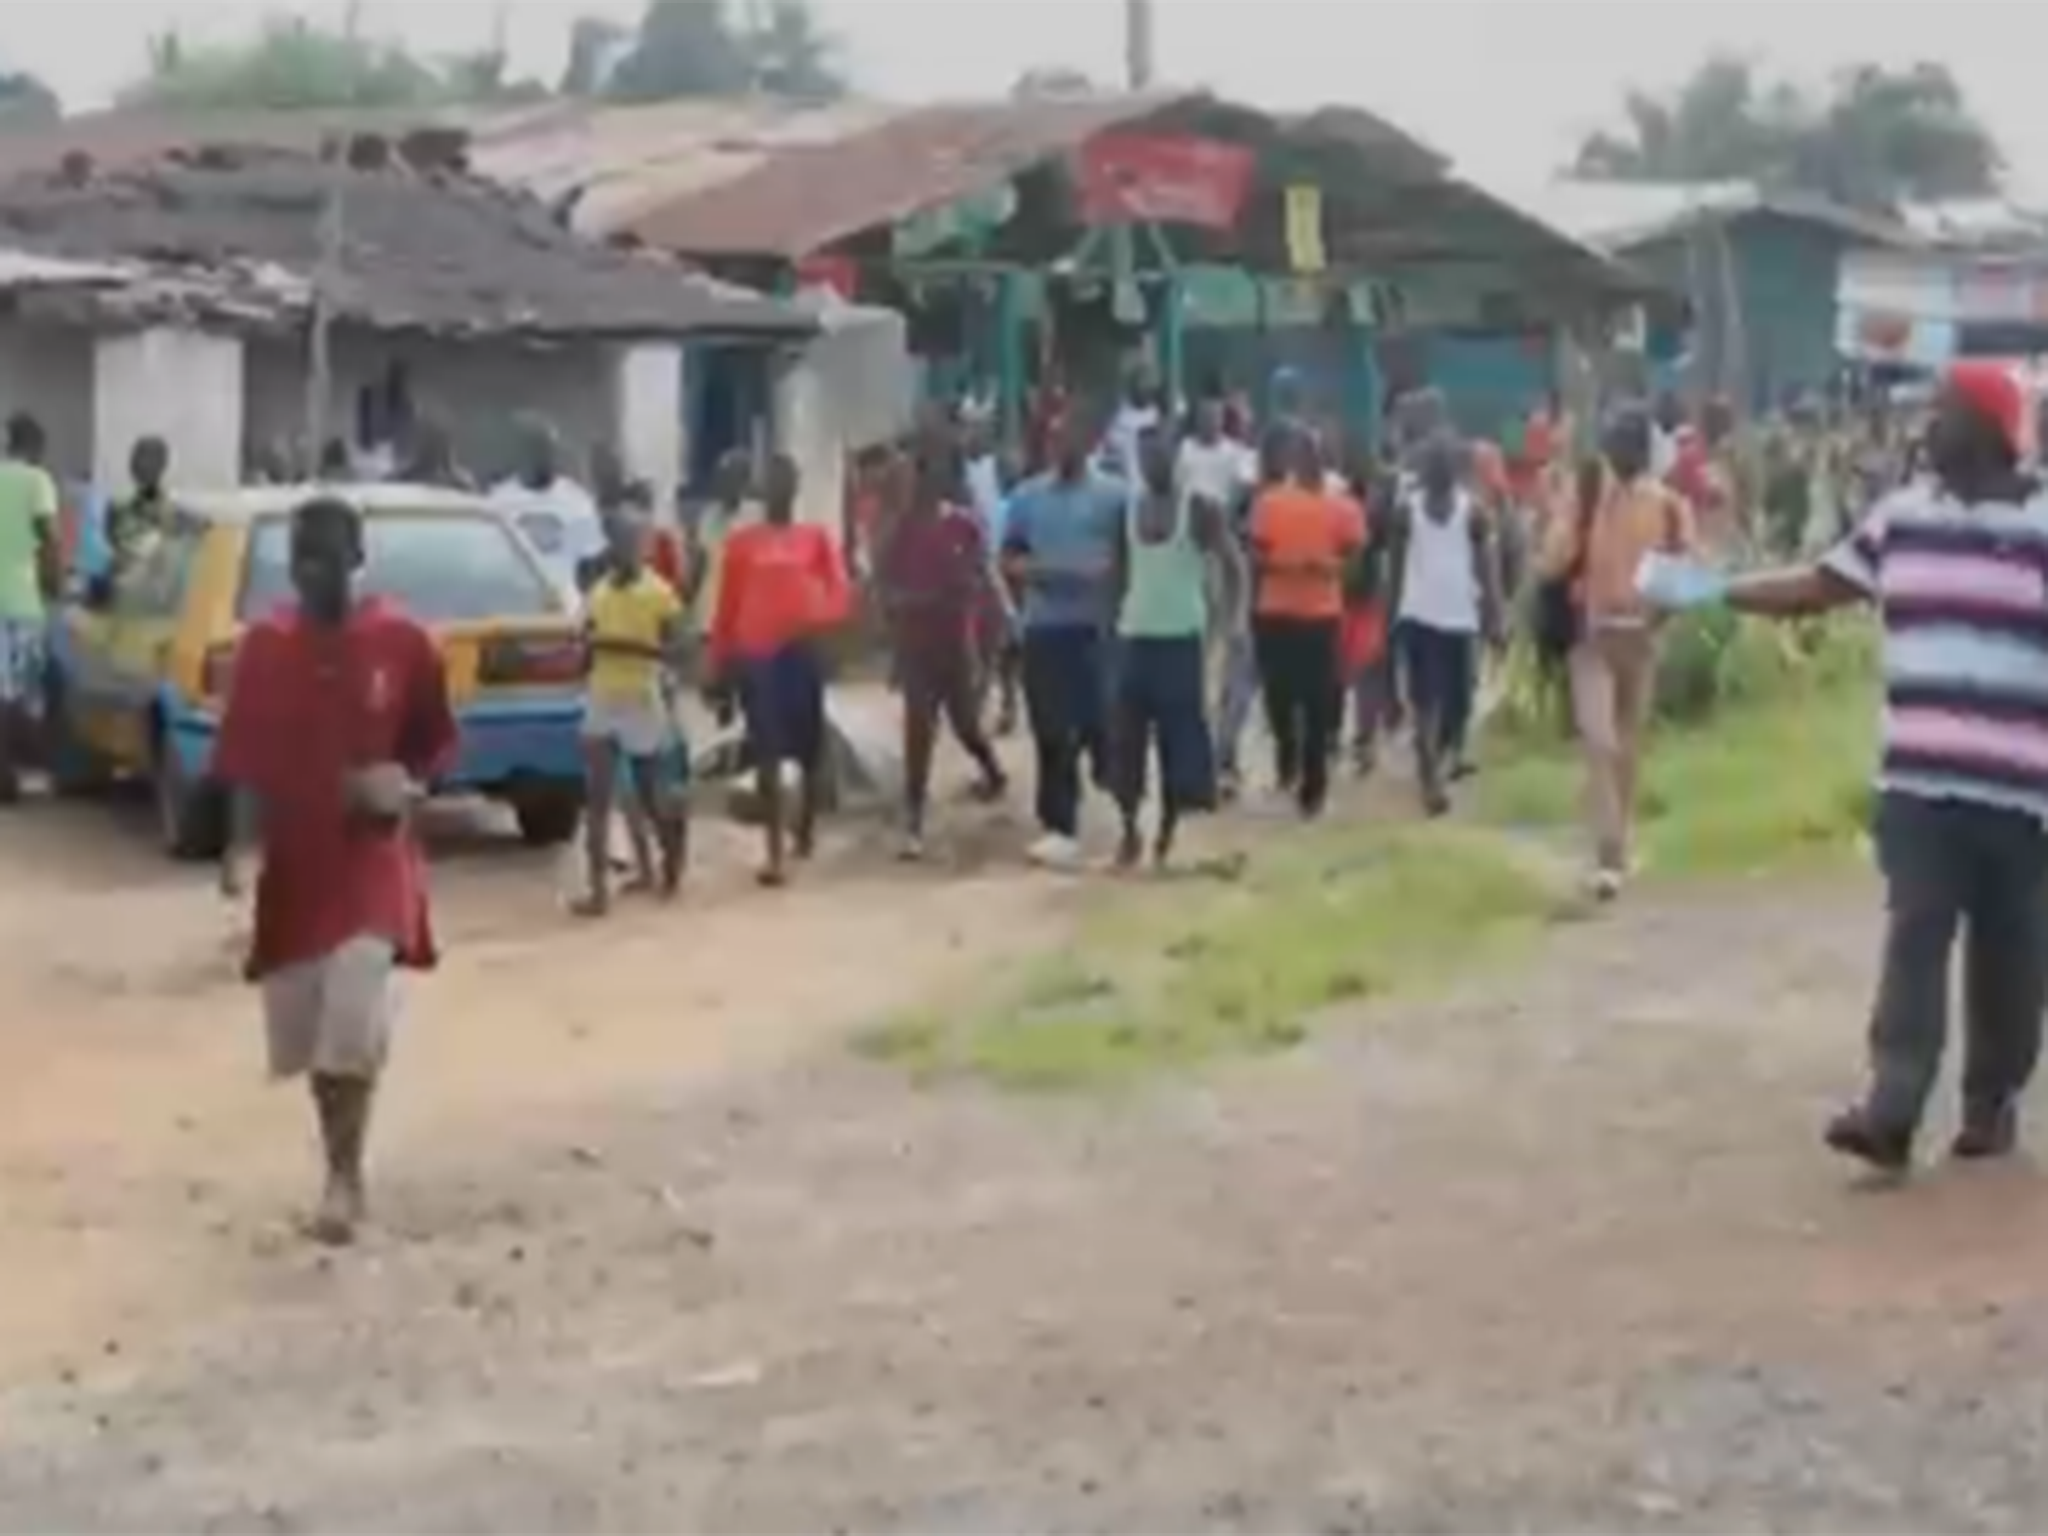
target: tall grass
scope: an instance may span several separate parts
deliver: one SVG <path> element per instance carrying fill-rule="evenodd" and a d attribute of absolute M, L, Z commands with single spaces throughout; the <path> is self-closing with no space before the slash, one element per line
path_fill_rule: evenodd
<path fill-rule="evenodd" d="M 1683 619 L 1665 635 L 1654 720 L 1641 791 L 1639 852 L 1653 873 L 1726 875 L 1777 869 L 1855 853 L 1867 826 L 1878 707 L 1875 627 L 1860 616 L 1778 628 L 1717 613 Z M 1480 804 L 1489 818 L 1519 829 L 1566 826 L 1578 813 L 1583 778 L 1576 751 L 1558 724 L 1559 716 L 1524 677 L 1510 676 L 1504 704 L 1488 729 Z"/>
<path fill-rule="evenodd" d="M 1550 923 L 1585 911 L 1554 845 L 1575 824 L 1582 772 L 1558 710 L 1527 673 L 1509 675 L 1505 704 L 1490 721 L 1474 819 L 1456 824 L 1339 823 L 1308 830 L 1276 830 L 1237 883 L 1094 888 L 1068 946 L 963 995 L 869 1032 L 858 1048 L 926 1080 L 966 1076 L 1025 1091 L 1115 1088 L 1225 1057 L 1289 1050 L 1345 1005 L 1444 984 L 1535 940 Z M 1702 618 L 1672 629 L 1642 798 L 1641 848 L 1654 876 L 1727 875 L 1783 868 L 1853 854 L 1866 821 L 1867 775 L 1875 719 L 1874 650 L 1868 627 L 1851 621 L 1785 631 Z"/>

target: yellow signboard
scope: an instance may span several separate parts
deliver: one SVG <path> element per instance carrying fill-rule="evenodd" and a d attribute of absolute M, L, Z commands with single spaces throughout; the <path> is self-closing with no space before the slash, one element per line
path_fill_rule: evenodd
<path fill-rule="evenodd" d="M 1310 184 L 1288 185 L 1285 195 L 1286 241 L 1290 265 L 1294 271 L 1302 273 L 1321 273 L 1327 266 L 1323 226 L 1323 201 L 1320 187 Z"/>

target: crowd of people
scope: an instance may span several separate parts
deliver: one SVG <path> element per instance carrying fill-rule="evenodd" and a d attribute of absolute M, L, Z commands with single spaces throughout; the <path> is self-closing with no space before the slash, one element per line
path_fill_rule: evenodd
<path fill-rule="evenodd" d="M 710 504 L 679 529 L 663 529 L 645 492 L 599 462 L 589 492 L 565 474 L 553 434 L 529 432 L 520 471 L 491 493 L 522 526 L 574 530 L 549 555 L 577 588 L 587 636 L 585 885 L 574 911 L 601 918 L 612 905 L 614 816 L 624 815 L 636 885 L 673 896 L 687 874 L 691 753 L 678 703 L 690 691 L 742 728 L 763 835 L 762 885 L 778 888 L 813 850 L 830 767 L 827 691 L 835 638 L 862 609 L 878 619 L 903 729 L 902 856 L 926 854 L 934 758 L 943 725 L 972 762 L 982 800 L 1010 791 L 998 740 L 1022 726 L 1030 737 L 1036 863 L 1076 869 L 1091 788 L 1115 808 L 1117 867 L 1171 863 L 1185 821 L 1247 794 L 1272 795 L 1306 821 L 1326 815 L 1336 773 L 1373 774 L 1392 731 L 1410 737 L 1420 810 L 1441 817 L 1470 773 L 1477 682 L 1516 624 L 1565 680 L 1586 765 L 1591 890 L 1612 900 L 1629 878 L 1639 770 L 1665 611 L 1706 600 L 1779 616 L 1875 598 L 1888 630 L 1888 736 L 1880 843 L 1894 901 L 1869 1101 L 1830 1127 L 1830 1144 L 1886 1168 L 1903 1164 L 1940 1055 L 1947 945 L 1967 921 L 1972 981 L 1964 1156 L 2007 1151 L 2038 1043 L 2048 969 L 2037 944 L 2048 866 L 2031 707 L 2048 514 L 2018 478 L 2014 402 L 1978 374 L 1943 395 L 1927 457 L 1877 470 L 1876 509 L 1815 566 L 1725 581 L 1701 557 L 1768 544 L 1770 498 L 1753 493 L 1713 406 L 1689 424 L 1663 402 L 1612 406 L 1589 454 L 1553 407 L 1498 444 L 1461 440 L 1439 395 L 1419 390 L 1392 411 L 1381 453 L 1348 446 L 1281 374 L 1262 416 L 1219 390 L 1175 414 L 1140 374 L 1113 413 L 1095 419 L 1069 402 L 1022 472 L 1007 465 L 984 418 L 943 416 L 860 462 L 842 530 L 798 516 L 798 468 L 787 456 L 722 462 Z M 423 865 L 409 816 L 454 750 L 457 732 L 436 647 L 414 618 L 356 590 L 366 551 L 361 516 L 339 483 L 296 508 L 289 537 L 294 603 L 252 625 L 239 650 L 214 766 L 235 804 L 221 886 L 243 892 L 251 847 L 262 848 L 249 974 L 263 985 L 273 1070 L 311 1079 L 330 1174 L 315 1231 L 345 1242 L 364 1213 L 363 1144 L 388 1045 L 396 972 L 432 962 Z M 34 421 L 14 419 L 0 466 L 0 708 L 28 711 L 56 555 L 55 502 Z M 112 571 L 168 512 L 168 451 L 145 439 L 106 522 Z M 1268 786 L 1248 789 L 1242 743 L 1261 702 L 1272 752 Z M 419 477 L 456 483 L 446 444 Z"/>

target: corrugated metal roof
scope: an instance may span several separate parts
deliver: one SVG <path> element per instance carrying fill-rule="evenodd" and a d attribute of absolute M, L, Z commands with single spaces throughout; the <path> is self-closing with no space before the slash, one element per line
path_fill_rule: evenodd
<path fill-rule="evenodd" d="M 626 236 L 691 255 L 799 257 L 849 235 L 976 191 L 1111 128 L 1155 114 L 1200 93 L 1175 93 L 903 107 L 860 102 L 816 109 L 764 103 L 689 103 L 640 108 L 580 108 L 546 119 L 484 127 L 475 136 L 471 159 L 484 174 L 556 200 L 583 188 L 576 212 L 578 229 L 601 236 Z"/>
<path fill-rule="evenodd" d="M 215 148 L 197 158 L 74 175 L 22 175 L 0 184 L 0 248 L 65 262 L 112 263 L 135 269 L 134 296 L 170 311 L 261 319 L 302 312 L 322 257 L 324 212 L 339 191 L 344 207 L 333 300 L 345 318 L 384 329 L 564 335 L 660 336 L 712 332 L 797 336 L 816 332 L 816 320 L 797 306 L 728 285 L 655 256 L 591 245 L 559 226 L 538 202 L 480 178 L 395 164 L 361 171 L 288 151 Z"/>
<path fill-rule="evenodd" d="M 1922 238 L 1945 249 L 2034 250 L 2048 244 L 2048 211 L 1999 197 L 1907 205 L 1901 211 L 1902 220 Z"/>
<path fill-rule="evenodd" d="M 465 131 L 478 122 L 504 123 L 510 115 L 503 109 L 455 109 L 424 111 L 418 109 L 209 112 L 119 109 L 70 117 L 46 127 L 0 133 L 0 179 L 55 169 L 70 155 L 85 154 L 101 169 L 117 170 L 143 166 L 202 144 L 258 147 L 312 154 L 337 135 L 377 134 L 396 138 L 414 130 L 436 128 Z"/>
<path fill-rule="evenodd" d="M 1508 199 L 1545 222 L 1600 250 L 1620 252 L 1678 235 L 1699 225 L 1758 213 L 1817 224 L 1858 241 L 1885 246 L 1912 246 L 1918 237 L 1904 224 L 1871 216 L 1811 194 L 1772 191 L 1746 181 L 1702 183 L 1609 182 L 1561 179 L 1507 194 Z"/>
<path fill-rule="evenodd" d="M 752 174 L 785 154 L 817 154 L 904 115 L 908 108 L 869 102 L 812 106 L 743 101 L 689 101 L 630 107 L 565 106 L 542 116 L 483 125 L 471 137 L 471 163 L 482 175 L 531 192 L 552 203 L 576 193 L 575 228 L 590 236 L 638 235 L 637 222 L 671 204 Z"/>
<path fill-rule="evenodd" d="M 48 286 L 84 287 L 120 285 L 136 275 L 133 268 L 123 265 L 48 257 L 13 249 L 0 249 L 0 290 L 9 292 Z"/>

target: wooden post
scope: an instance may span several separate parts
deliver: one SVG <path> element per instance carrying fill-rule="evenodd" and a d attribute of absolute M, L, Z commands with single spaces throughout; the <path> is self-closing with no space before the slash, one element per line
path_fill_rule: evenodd
<path fill-rule="evenodd" d="M 313 275 L 304 419 L 308 476 L 316 471 L 325 448 L 331 405 L 332 381 L 331 337 L 335 287 L 340 275 L 343 253 L 345 180 L 349 172 L 346 150 L 342 151 L 338 165 L 330 162 L 332 178 L 324 198 L 321 217 L 319 255 Z"/>
<path fill-rule="evenodd" d="M 1141 92 L 1150 88 L 1156 79 L 1156 12 L 1154 0 L 1124 0 L 1127 86 L 1132 92 Z"/>

